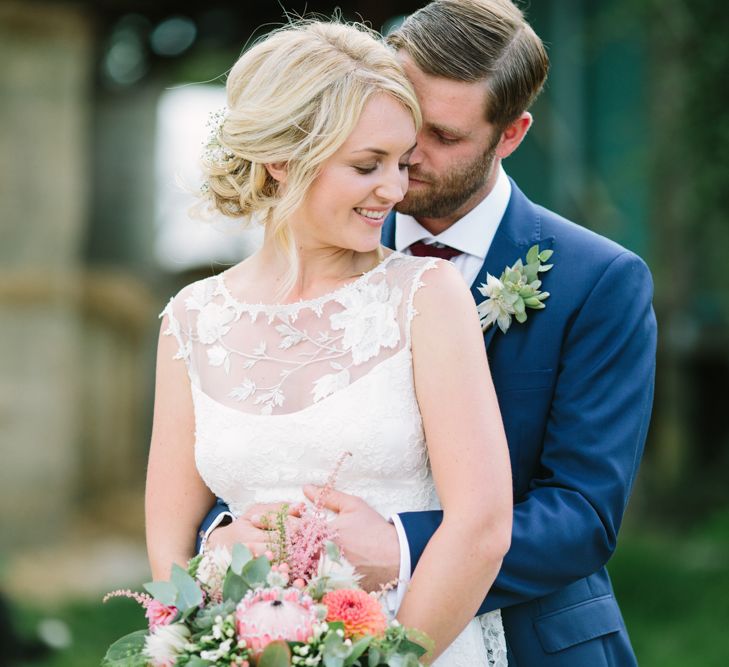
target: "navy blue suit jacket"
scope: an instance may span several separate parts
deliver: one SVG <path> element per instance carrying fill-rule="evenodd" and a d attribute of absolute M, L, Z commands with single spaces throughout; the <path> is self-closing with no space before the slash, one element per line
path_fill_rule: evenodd
<path fill-rule="evenodd" d="M 475 288 L 486 280 L 487 273 L 498 276 L 535 244 L 554 250 L 552 270 L 542 275 L 544 290 L 551 292 L 543 311 L 529 311 L 526 323 L 513 322 L 505 335 L 495 326 L 483 334 L 509 446 L 513 476 L 514 512 L 512 543 L 500 572 L 479 613 L 501 608 L 512 667 L 629 667 L 636 662 L 605 566 L 616 546 L 616 538 L 643 451 L 652 405 L 655 363 L 656 325 L 652 307 L 652 280 L 645 263 L 633 253 L 530 202 L 512 181 L 512 197 L 472 291 L 477 303 L 484 298 Z M 439 511 L 400 514 L 408 539 L 413 570 L 442 517 Z M 392 215 L 383 229 L 383 244 L 394 247 L 394 219 Z M 203 530 L 220 510 L 217 505 L 203 524 Z"/>

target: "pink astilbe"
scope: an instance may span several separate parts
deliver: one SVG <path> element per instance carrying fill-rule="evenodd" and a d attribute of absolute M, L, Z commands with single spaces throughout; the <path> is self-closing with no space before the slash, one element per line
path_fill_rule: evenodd
<path fill-rule="evenodd" d="M 286 548 L 291 580 L 302 579 L 307 582 L 316 574 L 320 557 L 327 541 L 334 541 L 336 534 L 328 524 L 323 506 L 325 499 L 334 487 L 338 473 L 344 461 L 352 453 L 344 452 L 340 457 L 334 469 L 321 490 L 313 507 L 305 509 L 301 515 L 301 519 L 296 528 L 287 531 L 286 538 Z"/>
<path fill-rule="evenodd" d="M 102 600 L 104 604 L 110 599 L 116 597 L 126 597 L 134 600 L 146 610 L 147 608 L 154 600 L 151 596 L 145 593 L 139 593 L 126 589 L 119 589 L 106 594 Z"/>

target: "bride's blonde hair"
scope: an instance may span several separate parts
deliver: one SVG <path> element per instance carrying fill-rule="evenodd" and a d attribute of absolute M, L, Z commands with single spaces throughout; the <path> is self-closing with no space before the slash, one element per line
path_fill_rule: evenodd
<path fill-rule="evenodd" d="M 230 217 L 255 217 L 263 222 L 278 248 L 288 256 L 291 268 L 284 291 L 292 288 L 297 272 L 297 255 L 287 218 L 298 208 L 325 161 L 335 153 L 353 131 L 368 100 L 377 94 L 386 93 L 398 101 L 411 113 L 417 128 L 422 120 L 414 91 L 391 50 L 384 43 L 380 35 L 361 25 L 315 21 L 302 21 L 272 32 L 242 55 L 231 70 L 227 80 L 228 111 L 217 134 L 219 149 L 202 162 L 206 180 L 204 188 L 213 207 Z M 286 184 L 283 188 L 267 171 L 265 164 L 286 164 Z"/>

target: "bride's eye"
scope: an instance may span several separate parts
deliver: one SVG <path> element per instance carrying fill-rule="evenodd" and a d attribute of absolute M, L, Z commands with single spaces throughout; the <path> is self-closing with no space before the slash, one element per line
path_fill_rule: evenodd
<path fill-rule="evenodd" d="M 376 163 L 375 165 L 361 166 L 363 165 L 354 165 L 354 169 L 361 174 L 368 174 L 373 172 L 377 167 Z"/>

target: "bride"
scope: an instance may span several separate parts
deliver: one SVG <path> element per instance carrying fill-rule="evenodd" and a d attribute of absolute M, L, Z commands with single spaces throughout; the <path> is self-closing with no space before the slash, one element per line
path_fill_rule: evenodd
<path fill-rule="evenodd" d="M 208 203 L 227 216 L 256 217 L 266 227 L 260 251 L 219 275 L 185 287 L 164 310 L 158 350 L 155 411 L 147 480 L 146 509 L 148 550 L 154 578 L 168 578 L 172 563 L 184 564 L 194 554 L 192 536 L 216 496 L 225 500 L 237 517 L 253 504 L 303 498 L 303 484 L 322 484 L 343 452 L 352 452 L 339 473 L 337 488 L 361 497 L 382 514 L 443 507 L 445 518 L 424 552 L 397 614 L 401 623 L 425 631 L 434 641 L 438 666 L 506 664 L 499 611 L 473 619 L 495 577 L 511 537 L 511 482 L 506 442 L 473 299 L 458 272 L 446 261 L 394 253 L 380 246 L 380 228 L 408 186 L 408 156 L 413 149 L 420 115 L 414 92 L 388 48 L 362 28 L 332 23 L 306 22 L 274 32 L 245 53 L 230 72 L 227 84 L 229 110 L 205 159 Z"/>

